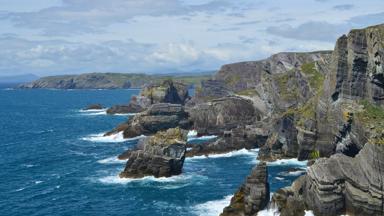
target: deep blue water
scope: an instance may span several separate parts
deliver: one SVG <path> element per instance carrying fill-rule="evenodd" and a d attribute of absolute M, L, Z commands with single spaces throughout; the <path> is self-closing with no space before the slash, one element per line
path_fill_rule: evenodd
<path fill-rule="evenodd" d="M 114 161 L 115 156 L 134 145 L 136 141 L 114 142 L 103 142 L 95 135 L 107 131 L 128 118 L 127 116 L 107 116 L 102 113 L 84 113 L 79 110 L 90 103 L 101 103 L 106 106 L 128 102 L 132 94 L 137 94 L 140 90 L 76 90 L 72 91 L 58 90 L 4 90 L 0 91 L 0 165 L 0 215 L 173 215 L 215 215 L 227 204 L 229 196 L 234 193 L 256 163 L 256 151 L 242 151 L 211 158 L 200 157 L 186 160 L 182 175 L 166 179 L 147 178 L 140 180 L 121 180 L 116 176 L 124 167 L 124 163 Z M 288 184 L 298 176 L 286 175 L 286 169 L 297 166 L 294 162 L 271 164 L 269 168 L 272 191 Z"/>

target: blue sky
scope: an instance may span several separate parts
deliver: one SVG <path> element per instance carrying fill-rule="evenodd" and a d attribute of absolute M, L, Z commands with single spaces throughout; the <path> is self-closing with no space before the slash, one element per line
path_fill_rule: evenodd
<path fill-rule="evenodd" d="M 89 72 L 135 72 L 158 73 L 204 71 L 218 69 L 221 65 L 232 62 L 262 59 L 274 53 L 285 51 L 307 51 L 333 49 L 335 40 L 353 28 L 359 28 L 375 24 L 384 23 L 384 0 L 235 0 L 70 0 L 0 0 L 0 76 L 14 75 L 26 73 L 33 73 L 38 75 L 69 74 Z"/>

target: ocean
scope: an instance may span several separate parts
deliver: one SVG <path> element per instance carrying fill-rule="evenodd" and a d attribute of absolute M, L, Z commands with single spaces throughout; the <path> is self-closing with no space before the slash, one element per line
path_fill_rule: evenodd
<path fill-rule="evenodd" d="M 108 116 L 104 111 L 82 112 L 82 108 L 89 104 L 100 103 L 105 106 L 126 103 L 130 100 L 131 96 L 139 93 L 138 89 L 118 90 L 16 90 L 3 87 L 0 91 L 0 147 L 0 215 L 158 215 L 169 216 L 218 215 L 229 202 L 231 196 L 245 179 L 254 165 L 258 163 L 256 159 L 258 150 L 244 150 L 208 157 L 195 157 L 186 159 L 182 175 L 169 178 L 120 179 L 117 175 L 124 167 L 124 161 L 116 161 L 116 156 L 136 144 L 137 140 L 125 140 L 120 136 L 102 137 L 101 135 L 132 116 L 128 115 Z M 294 160 L 282 160 L 269 164 L 269 178 L 272 193 L 279 188 L 286 186 L 305 171 L 306 163 Z"/>

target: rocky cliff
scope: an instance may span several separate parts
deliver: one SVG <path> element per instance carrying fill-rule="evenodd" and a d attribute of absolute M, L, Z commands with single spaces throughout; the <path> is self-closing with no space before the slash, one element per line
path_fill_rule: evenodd
<path fill-rule="evenodd" d="M 277 205 L 281 215 L 305 215 L 305 210 L 312 210 L 315 215 L 384 215 L 383 169 L 384 151 L 383 151 L 384 127 L 384 104 L 382 99 L 384 90 L 382 65 L 384 48 L 384 24 L 363 29 L 354 30 L 338 39 L 334 51 L 309 54 L 309 57 L 300 57 L 298 61 L 297 56 L 291 54 L 291 56 L 280 54 L 273 56 L 269 60 L 228 65 L 223 67 L 216 78 L 224 81 L 234 94 L 245 95 L 253 99 L 259 97 L 261 100 L 252 100 L 259 103 L 262 101 L 268 110 L 260 117 L 271 126 L 265 145 L 260 148 L 259 160 L 270 160 L 286 157 L 315 160 L 315 163 L 308 170 L 307 174 L 299 178 L 289 187 L 281 189 L 274 194 L 272 202 Z M 292 68 L 292 55 L 296 57 L 296 61 L 302 62 L 301 66 Z M 285 86 L 284 91 L 279 91 L 279 86 Z M 264 79 L 267 82 L 263 83 L 263 76 L 271 79 Z M 268 76 L 259 75 L 261 71 Z M 271 101 L 270 105 L 264 101 Z M 246 74 L 246 76 L 236 74 Z M 280 80 L 280 76 L 285 78 Z M 297 92 L 294 91 L 296 85 Z"/>

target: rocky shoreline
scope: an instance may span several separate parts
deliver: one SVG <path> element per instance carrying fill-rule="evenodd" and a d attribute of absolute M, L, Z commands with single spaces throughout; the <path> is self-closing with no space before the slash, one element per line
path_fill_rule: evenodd
<path fill-rule="evenodd" d="M 237 63 L 223 66 L 215 75 L 212 80 L 203 81 L 193 98 L 189 96 L 187 85 L 170 80 L 143 88 L 140 95 L 127 106 L 138 113 L 106 134 L 107 135 L 123 132 L 125 139 L 145 135 L 145 139 L 140 140 L 136 147 L 121 154 L 118 159 L 129 159 L 120 177 L 125 178 L 138 178 L 146 176 L 165 177 L 181 174 L 185 157 L 223 153 L 236 150 L 259 148 L 258 163 L 234 195 L 229 206 L 223 210 L 222 216 L 255 215 L 267 206 L 277 206 L 280 215 L 303 215 L 310 210 L 316 215 L 384 215 L 384 209 L 384 67 L 384 24 L 363 29 L 355 30 L 339 38 L 333 51 L 324 51 L 305 53 L 280 53 L 260 61 Z M 299 178 L 289 187 L 279 189 L 270 200 L 270 186 L 268 182 L 268 165 L 264 162 L 291 158 L 310 161 L 307 172 Z M 204 143 L 194 144 L 187 143 L 187 134 L 189 130 L 197 131 L 197 136 L 216 135 L 216 139 Z"/>

